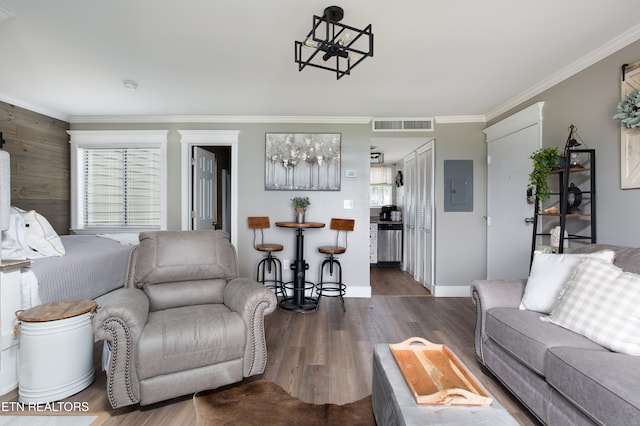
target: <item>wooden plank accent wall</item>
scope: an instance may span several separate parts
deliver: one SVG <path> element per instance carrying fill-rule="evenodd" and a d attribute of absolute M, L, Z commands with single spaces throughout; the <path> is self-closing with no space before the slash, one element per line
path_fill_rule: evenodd
<path fill-rule="evenodd" d="M 11 204 L 26 210 L 34 210 L 46 217 L 58 234 L 68 234 L 70 227 L 70 148 L 68 131 L 69 123 L 21 108 L 4 102 L 0 102 L 0 130 L 6 143 L 2 146 L 11 155 Z"/>

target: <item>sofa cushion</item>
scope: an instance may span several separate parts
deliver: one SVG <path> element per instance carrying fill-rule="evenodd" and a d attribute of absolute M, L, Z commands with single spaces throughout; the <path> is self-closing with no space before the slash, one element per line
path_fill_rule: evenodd
<path fill-rule="evenodd" d="M 235 359 L 243 358 L 247 334 L 244 322 L 239 314 L 231 311 L 222 304 L 211 304 L 169 309 L 149 313 L 147 323 L 138 341 L 136 356 L 137 373 L 141 380 L 151 377 L 192 369 Z"/>
<path fill-rule="evenodd" d="M 566 285 L 560 300 L 547 320 L 581 334 L 594 341 L 612 350 L 632 355 L 640 356 L 640 301 L 640 275 L 626 272 L 616 266 L 588 258 L 579 265 L 574 275 Z"/>
<path fill-rule="evenodd" d="M 605 351 L 601 346 L 574 332 L 540 320 L 541 313 L 513 308 L 494 308 L 487 311 L 486 334 L 505 350 L 535 372 L 544 376 L 544 366 L 547 350 L 552 347 L 559 346 L 568 346 Z"/>
<path fill-rule="evenodd" d="M 578 248 L 574 251 L 577 253 L 591 253 L 602 250 L 613 250 L 615 253 L 615 257 L 614 264 L 625 271 L 640 274 L 640 248 L 626 247 L 603 244 L 590 244 L 583 247 Z"/>
<path fill-rule="evenodd" d="M 637 424 L 640 414 L 640 358 L 613 352 L 587 350 L 568 347 L 556 347 L 550 349 L 546 361 L 545 371 L 547 381 L 560 393 L 579 407 L 584 412 L 601 424 L 612 424 L 626 425 Z"/>

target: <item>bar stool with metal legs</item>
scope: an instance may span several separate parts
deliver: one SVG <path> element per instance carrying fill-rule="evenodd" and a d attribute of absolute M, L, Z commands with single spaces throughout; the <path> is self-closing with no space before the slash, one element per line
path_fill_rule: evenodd
<path fill-rule="evenodd" d="M 346 312 L 344 301 L 344 296 L 346 292 L 346 286 L 342 281 L 342 267 L 335 255 L 344 254 L 347 250 L 347 232 L 353 231 L 355 222 L 353 219 L 347 219 L 331 218 L 330 229 L 336 230 L 336 241 L 335 245 L 321 246 L 317 249 L 321 253 L 330 255 L 322 261 L 320 272 L 320 281 L 316 286 L 316 293 L 318 297 L 318 306 L 323 296 L 330 297 L 339 297 L 342 304 L 343 311 Z M 327 279 L 332 281 L 325 281 L 324 272 L 327 265 L 329 273 Z"/>
<path fill-rule="evenodd" d="M 284 296 L 283 282 L 282 277 L 282 268 L 281 261 L 272 254 L 283 250 L 283 246 L 279 244 L 267 243 L 264 242 L 264 229 L 270 228 L 269 216 L 261 216 L 259 217 L 248 217 L 248 227 L 254 231 L 254 248 L 259 251 L 267 254 L 257 265 L 256 280 L 274 291 L 276 296 Z M 258 242 L 258 232 L 261 235 Z"/>

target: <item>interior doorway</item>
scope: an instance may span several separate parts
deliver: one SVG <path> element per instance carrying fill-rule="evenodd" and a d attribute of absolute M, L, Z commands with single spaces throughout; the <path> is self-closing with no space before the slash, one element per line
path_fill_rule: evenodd
<path fill-rule="evenodd" d="M 227 146 L 192 146 L 192 153 L 192 219 L 191 229 L 214 229 L 223 230 L 230 234 L 230 187 L 231 181 L 230 177 L 231 147 Z"/>
<path fill-rule="evenodd" d="M 237 247 L 237 243 L 238 165 L 238 139 L 239 131 L 201 130 L 179 130 L 182 148 L 181 169 L 182 178 L 181 229 L 186 230 L 211 228 L 224 230 L 230 234 L 231 243 Z M 198 191 L 204 191 L 203 187 L 198 187 L 194 165 L 196 152 L 206 152 L 215 157 L 215 182 L 211 188 L 211 202 L 204 202 L 198 198 Z M 201 207 L 206 211 L 208 207 L 212 219 L 207 226 L 206 215 L 202 221 L 195 220 L 197 203 L 201 203 Z"/>

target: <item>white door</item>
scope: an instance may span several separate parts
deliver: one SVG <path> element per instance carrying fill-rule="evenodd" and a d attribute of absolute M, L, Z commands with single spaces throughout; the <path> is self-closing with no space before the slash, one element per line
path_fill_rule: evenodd
<path fill-rule="evenodd" d="M 416 235 L 418 240 L 416 262 L 416 279 L 424 285 L 429 291 L 433 292 L 433 260 L 434 256 L 433 247 L 433 186 L 434 182 L 433 175 L 433 142 L 431 142 L 417 150 L 417 164 L 418 178 L 417 193 L 418 193 L 416 209 L 417 229 Z"/>
<path fill-rule="evenodd" d="M 193 228 L 194 230 L 209 229 L 215 229 L 216 223 L 216 212 L 217 206 L 216 195 L 216 158 L 214 154 L 199 147 L 193 147 L 193 159 L 192 163 L 193 167 Z"/>
<path fill-rule="evenodd" d="M 533 226 L 526 219 L 532 217 L 534 206 L 527 201 L 526 190 L 528 179 L 532 166 L 529 155 L 541 147 L 542 122 L 541 117 L 542 103 L 539 103 L 485 130 L 488 145 L 487 254 L 487 277 L 494 279 L 515 279 L 527 277 L 529 272 Z"/>
<path fill-rule="evenodd" d="M 404 160 L 405 184 L 404 211 L 404 249 L 403 264 L 405 270 L 415 276 L 415 257 L 416 259 L 415 242 L 416 217 L 415 213 L 416 187 L 415 183 L 416 179 L 416 164 L 415 153 L 413 153 Z"/>

